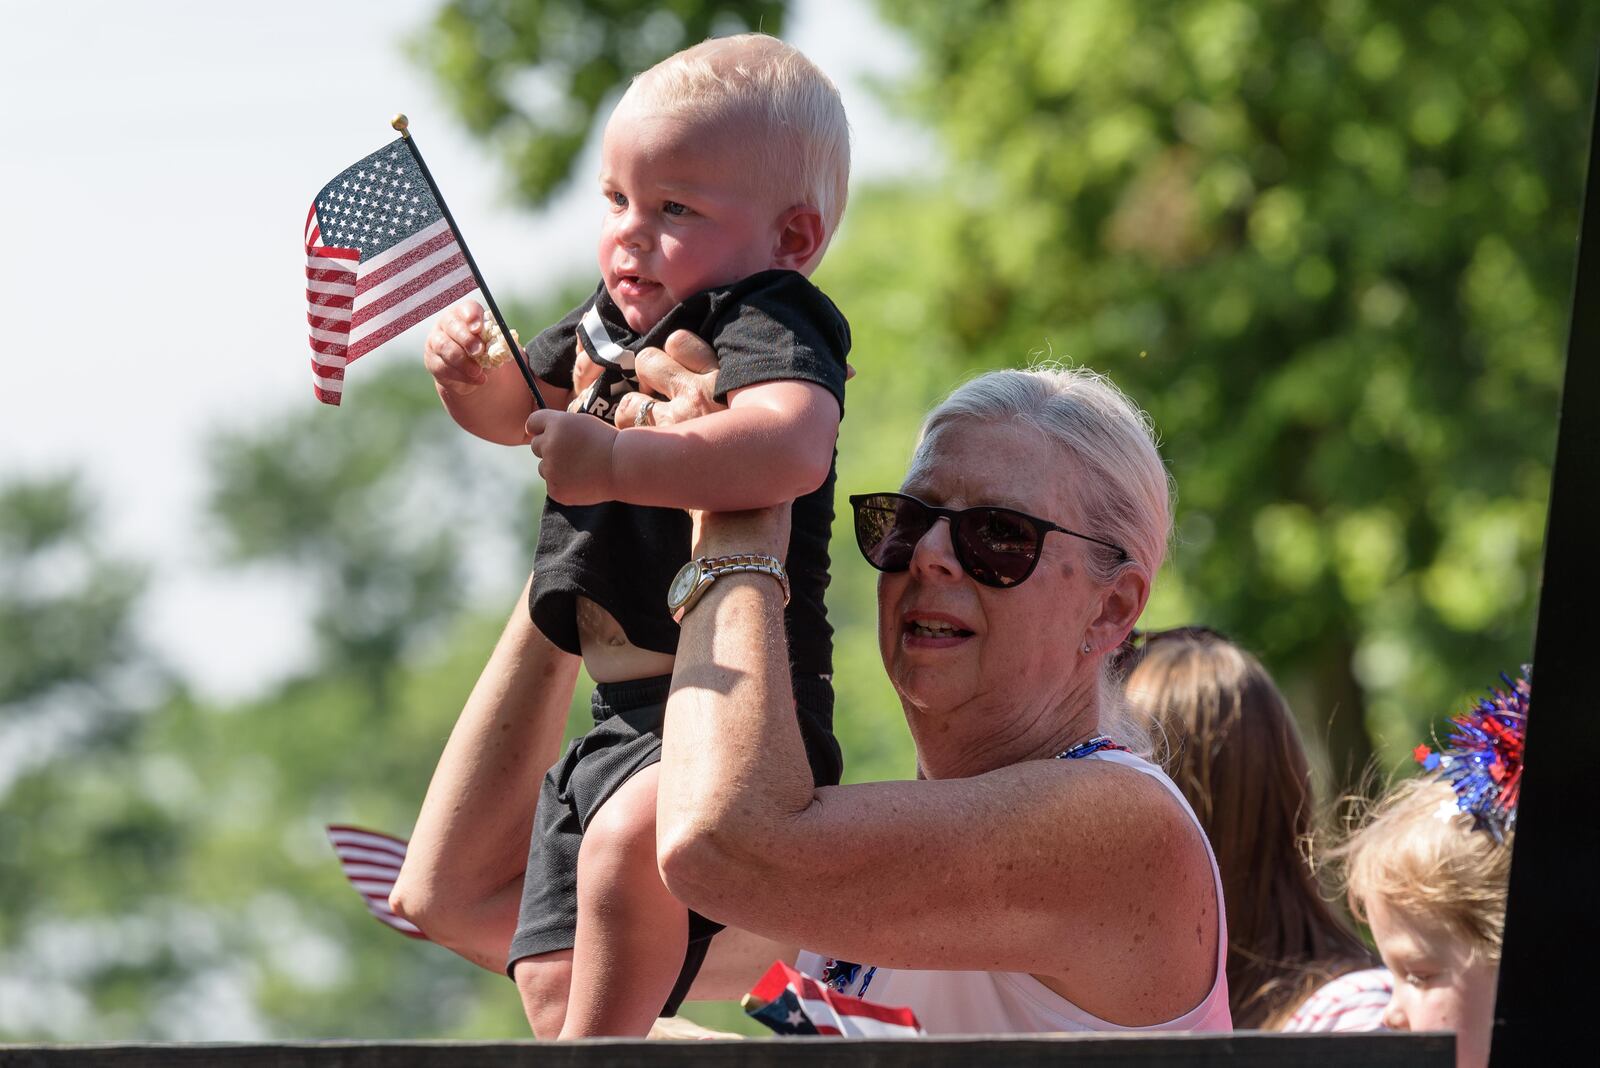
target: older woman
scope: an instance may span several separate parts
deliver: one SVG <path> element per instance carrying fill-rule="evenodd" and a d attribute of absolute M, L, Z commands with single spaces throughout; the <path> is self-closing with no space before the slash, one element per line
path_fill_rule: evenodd
<path fill-rule="evenodd" d="M 1011 1033 L 1140 1028 L 1229 1029 L 1221 881 L 1204 834 L 1181 794 L 1117 724 L 1105 665 L 1142 611 L 1169 537 L 1168 479 L 1140 412 L 1103 378 L 1081 370 L 988 373 L 960 388 L 931 414 L 901 490 L 852 498 L 860 547 L 879 571 L 879 645 L 917 747 L 919 779 L 814 789 L 794 717 L 780 583 L 764 571 L 722 573 L 696 586 L 684 610 L 660 776 L 656 855 L 669 889 L 686 905 L 731 927 L 715 940 L 691 997 L 737 997 L 775 956 L 804 946 L 801 963 L 845 991 L 914 1009 L 929 1032 Z M 396 906 L 462 952 L 488 959 L 506 921 L 504 903 L 478 891 L 506 875 L 461 833 L 515 764 L 498 738 L 514 731 L 502 713 L 526 682 L 510 667 L 522 641 L 507 633 L 504 679 L 480 683 L 431 788 Z M 780 558 L 788 541 L 786 508 L 766 512 L 695 516 L 696 559 L 746 555 Z M 679 374 L 656 382 L 676 406 L 693 409 L 705 389 Z M 469 891 L 447 889 L 448 875 L 464 872 Z M 710 362 L 680 350 L 679 362 Z"/>
<path fill-rule="evenodd" d="M 720 575 L 685 612 L 665 732 L 657 832 L 659 865 L 672 893 L 693 909 L 767 938 L 814 949 L 802 962 L 883 1003 L 911 1006 L 930 1032 L 1027 1032 L 1137 1028 L 1228 1029 L 1220 879 L 1204 835 L 1178 790 L 1155 766 L 1119 746 L 1105 666 L 1143 609 L 1168 536 L 1168 480 L 1140 414 L 1107 380 L 1082 370 L 992 372 L 965 384 L 931 414 L 901 490 L 852 498 L 860 548 L 879 571 L 879 646 L 916 744 L 920 779 L 814 789 L 793 714 L 780 585 L 763 572 Z M 696 556 L 781 555 L 788 538 L 786 512 L 696 517 Z"/>

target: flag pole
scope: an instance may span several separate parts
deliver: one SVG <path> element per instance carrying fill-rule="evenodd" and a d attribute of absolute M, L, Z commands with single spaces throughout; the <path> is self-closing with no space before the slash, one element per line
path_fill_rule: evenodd
<path fill-rule="evenodd" d="M 391 121 L 391 126 L 398 132 L 418 166 L 445 220 L 462 252 L 467 265 L 494 319 L 498 324 L 502 335 L 532 395 L 536 407 L 542 409 L 547 407 L 531 371 L 525 361 L 520 345 L 514 340 L 512 332 L 497 306 L 491 293 L 486 285 L 433 177 L 409 133 L 407 116 L 398 112 Z"/>

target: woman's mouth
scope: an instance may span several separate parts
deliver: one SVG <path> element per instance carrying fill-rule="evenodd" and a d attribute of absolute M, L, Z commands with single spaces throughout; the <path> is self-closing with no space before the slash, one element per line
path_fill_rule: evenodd
<path fill-rule="evenodd" d="M 939 613 L 911 613 L 903 617 L 903 633 L 908 644 L 925 647 L 940 647 L 953 645 L 973 636 L 974 632 L 958 619 Z"/>

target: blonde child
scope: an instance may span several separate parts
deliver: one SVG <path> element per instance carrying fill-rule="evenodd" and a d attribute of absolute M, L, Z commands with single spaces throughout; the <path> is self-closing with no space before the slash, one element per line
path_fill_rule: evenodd
<path fill-rule="evenodd" d="M 1368 923 L 1382 959 L 1393 975 L 1394 991 L 1382 1021 L 1391 1030 L 1456 1032 L 1457 1066 L 1473 1068 L 1487 1064 L 1500 955 L 1530 686 L 1525 676 L 1455 721 L 1455 731 L 1439 754 L 1419 745 L 1416 756 L 1435 776 L 1403 782 L 1379 802 L 1342 850 L 1351 907 Z"/>
<path fill-rule="evenodd" d="M 848 325 L 829 299 L 807 281 L 835 231 L 846 200 L 849 131 L 835 87 L 803 55 L 772 37 L 748 35 L 703 42 L 638 75 L 607 122 L 599 186 L 606 206 L 597 256 L 602 279 L 593 296 L 528 345 L 528 359 L 553 410 L 535 412 L 513 365 L 484 370 L 481 310 L 459 306 L 429 339 L 426 361 L 447 411 L 466 429 L 493 442 L 533 446 L 548 492 L 529 600 L 533 622 L 565 654 L 579 654 L 595 682 L 595 727 L 550 770 L 541 791 L 508 967 L 538 1037 L 645 1033 L 656 1016 L 675 1013 L 719 925 L 683 909 L 664 889 L 654 863 L 655 790 L 661 725 L 677 639 L 675 616 L 691 609 L 704 572 L 736 567 L 770 573 L 786 588 L 798 722 L 818 785 L 838 782 L 841 760 L 832 732 L 831 635 L 823 605 L 834 479 L 833 454 L 847 374 Z M 699 335 L 715 349 L 719 366 L 715 399 L 727 408 L 679 425 L 655 425 L 652 400 L 634 394 L 633 356 L 681 331 Z M 679 573 L 689 554 L 688 508 L 732 511 L 796 500 L 788 558 L 705 563 Z"/>

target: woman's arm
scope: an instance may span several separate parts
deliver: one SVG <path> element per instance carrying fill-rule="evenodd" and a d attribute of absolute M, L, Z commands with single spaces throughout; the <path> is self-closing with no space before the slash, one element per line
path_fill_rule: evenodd
<path fill-rule="evenodd" d="M 503 972 L 517 917 L 526 859 L 540 777 L 558 758 L 580 659 L 555 647 L 533 626 L 526 607 L 528 590 L 525 585 L 501 637 L 451 733 L 429 786 L 390 902 L 395 911 L 420 926 L 430 938 L 489 970 Z"/>
<path fill-rule="evenodd" d="M 1092 1012 L 1104 1007 L 1118 1023 L 1152 1023 L 1174 1018 L 1196 1005 L 1210 987 L 1216 964 L 1217 907 L 1209 862 L 1197 829 L 1162 785 L 1136 771 L 1098 762 L 1032 761 L 968 779 L 882 783 L 813 789 L 794 715 L 779 587 L 765 575 L 721 577 L 684 619 L 665 731 L 658 818 L 658 859 L 669 888 L 686 905 L 722 922 L 849 959 L 886 966 L 1031 972 Z M 783 553 L 788 523 L 767 515 L 703 516 L 698 554 Z"/>

